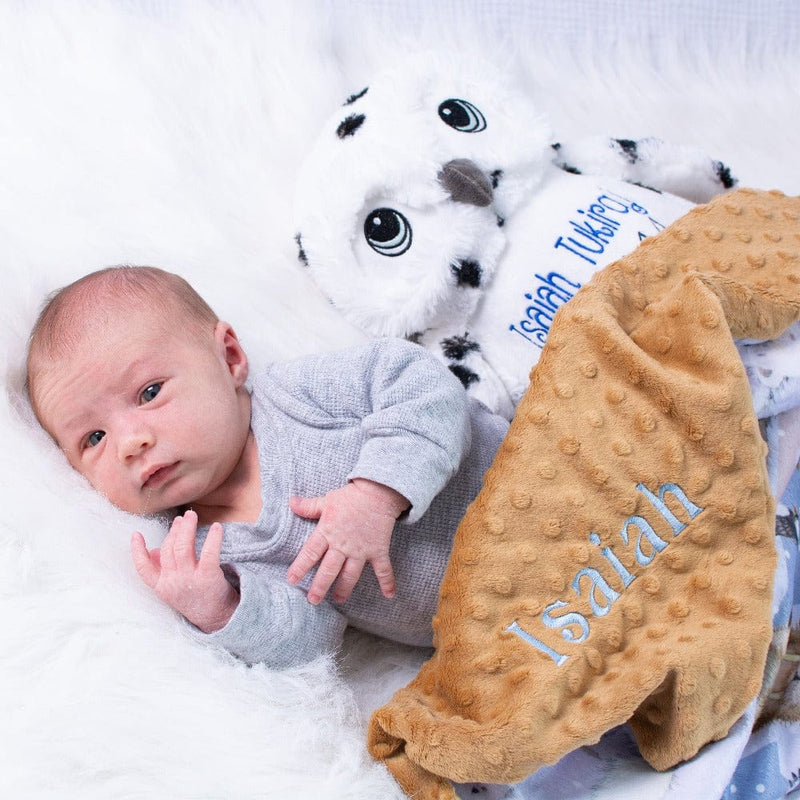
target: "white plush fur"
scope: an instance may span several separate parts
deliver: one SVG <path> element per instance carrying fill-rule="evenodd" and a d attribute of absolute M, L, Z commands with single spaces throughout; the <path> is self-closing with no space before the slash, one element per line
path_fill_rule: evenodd
<path fill-rule="evenodd" d="M 183 273 L 236 328 L 256 367 L 267 360 L 352 343 L 362 336 L 336 315 L 297 265 L 291 203 L 296 170 L 323 119 L 384 64 L 413 47 L 471 48 L 499 61 L 548 108 L 554 127 L 567 135 L 606 134 L 634 138 L 650 134 L 701 146 L 730 165 L 742 184 L 800 194 L 798 51 L 764 48 L 744 35 L 684 48 L 684 33 L 637 45 L 635 35 L 625 36 L 625 46 L 591 37 L 582 50 L 537 38 L 535 25 L 503 33 L 486 22 L 487 4 L 451 3 L 436 15 L 433 3 L 385 3 L 385 17 L 365 3 L 189 0 L 20 2 L 0 3 L 0 263 L 6 399 L 0 406 L 3 511 L 0 526 L 0 602 L 3 644 L 0 654 L 0 796 L 24 798 L 237 798 L 398 800 L 402 795 L 384 769 L 369 759 L 364 744 L 365 715 L 413 676 L 422 654 L 353 634 L 338 665 L 326 660 L 286 674 L 249 669 L 188 639 L 180 622 L 139 584 L 128 555 L 129 533 L 139 526 L 153 544 L 163 532 L 157 523 L 134 520 L 93 495 L 32 421 L 22 390 L 26 336 L 44 294 L 90 270 L 114 263 L 151 263 Z M 405 14 L 410 5 L 423 22 Z"/>
<path fill-rule="evenodd" d="M 296 196 L 296 222 L 311 276 L 337 309 L 362 329 L 378 336 L 408 336 L 437 326 L 462 333 L 482 293 L 454 287 L 450 265 L 463 258 L 481 264 L 483 282 L 490 281 L 507 241 L 497 224 L 497 215 L 507 218 L 535 191 L 552 156 L 553 136 L 542 110 L 521 91 L 521 82 L 506 80 L 506 73 L 472 54 L 462 59 L 444 50 L 430 50 L 400 60 L 371 78 L 366 95 L 350 106 L 334 108 L 300 169 Z M 439 179 L 440 170 L 453 159 L 468 159 L 486 174 L 501 166 L 504 176 L 490 204 L 483 207 L 453 202 Z M 363 234 L 363 221 L 375 207 L 396 208 L 413 218 L 413 236 L 405 242 L 410 250 L 390 258 L 372 251 Z M 485 131 L 474 135 L 456 131 L 442 123 L 435 111 L 441 101 L 449 97 L 468 98 L 489 121 Z M 335 131 L 347 114 L 359 114 L 367 119 L 351 137 L 339 138 Z"/>

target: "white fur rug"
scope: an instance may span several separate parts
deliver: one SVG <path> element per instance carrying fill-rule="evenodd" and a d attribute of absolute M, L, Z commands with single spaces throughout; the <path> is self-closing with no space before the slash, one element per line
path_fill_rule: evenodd
<path fill-rule="evenodd" d="M 511 80 L 526 81 L 565 137 L 599 132 L 627 138 L 650 134 L 701 146 L 730 165 L 742 184 L 800 194 L 799 49 L 778 41 L 777 27 L 736 17 L 711 43 L 692 35 L 697 26 L 662 30 L 613 13 L 605 3 L 549 4 L 574 6 L 569 36 L 535 21 L 535 3 L 496 2 L 503 19 L 520 17 L 514 28 L 494 23 L 490 3 L 443 3 L 187 0 L 9 2 L 0 4 L 0 268 L 3 284 L 0 333 L 5 360 L 6 401 L 0 404 L 2 521 L 0 525 L 0 796 L 19 798 L 171 798 L 390 799 L 403 796 L 385 770 L 371 761 L 364 745 L 365 716 L 415 673 L 423 654 L 353 634 L 340 665 L 325 661 L 288 673 L 249 668 L 187 639 L 179 621 L 140 585 L 127 553 L 131 530 L 142 524 L 96 498 L 33 423 L 21 392 L 26 335 L 45 293 L 89 271 L 113 263 L 151 263 L 183 273 L 234 326 L 257 366 L 269 359 L 348 344 L 360 338 L 317 294 L 297 265 L 291 205 L 295 170 L 322 120 L 381 65 L 408 48 L 457 48 L 503 59 Z M 608 26 L 590 25 L 584 42 L 581 25 L 593 5 L 596 17 L 625 26 L 609 39 Z M 144 532 L 153 544 L 163 532 L 150 522 Z"/>

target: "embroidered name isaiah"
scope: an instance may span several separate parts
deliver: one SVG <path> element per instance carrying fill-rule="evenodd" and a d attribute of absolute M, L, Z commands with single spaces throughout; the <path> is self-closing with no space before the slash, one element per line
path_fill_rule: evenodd
<path fill-rule="evenodd" d="M 613 605 L 638 576 L 627 569 L 611 545 L 602 546 L 598 533 L 591 532 L 588 537 L 589 542 L 598 549 L 596 563 L 603 567 L 584 567 L 576 572 L 570 584 L 574 597 L 556 599 L 546 606 L 538 620 L 544 629 L 537 635 L 522 627 L 516 619 L 506 629 L 549 657 L 560 667 L 570 656 L 556 649 L 556 643 L 548 644 L 546 640 L 554 637 L 546 631 L 559 631 L 564 641 L 575 646 L 587 640 L 591 631 L 590 617 L 569 607 L 580 598 L 586 597 L 593 617 L 602 617 L 609 613 Z M 618 534 L 622 546 L 632 547 L 636 563 L 645 569 L 704 509 L 692 502 L 678 485 L 673 483 L 662 484 L 655 493 L 640 483 L 635 488 L 643 494 L 670 529 L 672 537 L 662 538 L 650 522 L 640 515 L 632 515 L 624 521 Z M 686 522 L 682 521 L 664 501 L 668 493 L 682 507 L 688 517 Z"/>
<path fill-rule="evenodd" d="M 561 227 L 569 230 L 556 238 L 552 246 L 553 252 L 550 262 L 558 267 L 544 274 L 535 274 L 530 291 L 524 292 L 525 309 L 517 321 L 508 325 L 508 330 L 526 340 L 538 348 L 543 348 L 556 311 L 574 295 L 599 266 L 623 255 L 648 236 L 662 230 L 665 226 L 648 208 L 631 198 L 610 191 L 606 191 L 569 213 L 569 219 Z"/>

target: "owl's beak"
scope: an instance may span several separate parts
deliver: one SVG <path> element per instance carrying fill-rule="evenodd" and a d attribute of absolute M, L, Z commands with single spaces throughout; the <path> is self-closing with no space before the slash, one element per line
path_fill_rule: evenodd
<path fill-rule="evenodd" d="M 484 172 L 473 162 L 467 159 L 455 159 L 446 163 L 437 176 L 438 180 L 454 201 L 482 207 L 490 205 L 493 200 L 493 191 L 491 182 Z"/>

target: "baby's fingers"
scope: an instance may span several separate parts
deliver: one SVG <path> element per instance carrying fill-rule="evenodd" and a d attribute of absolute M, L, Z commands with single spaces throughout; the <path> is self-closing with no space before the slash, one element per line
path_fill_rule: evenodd
<path fill-rule="evenodd" d="M 161 564 L 163 568 L 169 571 L 175 571 L 177 568 L 175 552 L 175 545 L 183 525 L 183 516 L 176 516 L 173 520 L 169 529 L 161 544 Z"/>
<path fill-rule="evenodd" d="M 339 575 L 334 591 L 333 600 L 338 603 L 344 603 L 350 596 L 363 571 L 365 565 L 365 561 L 352 558 L 348 558 L 344 563 Z"/>
<path fill-rule="evenodd" d="M 292 584 L 297 584 L 323 557 L 328 549 L 328 542 L 324 535 L 315 529 L 298 554 L 298 555 L 287 571 L 287 580 Z"/>
<path fill-rule="evenodd" d="M 372 563 L 373 569 L 377 579 L 383 595 L 388 598 L 394 598 L 396 589 L 395 580 L 392 566 L 388 557 L 381 559 L 374 559 Z"/>
<path fill-rule="evenodd" d="M 339 575 L 346 560 L 344 554 L 336 550 L 329 549 L 320 563 L 307 594 L 307 598 L 310 603 L 314 605 L 319 604 L 324 598 L 330 588 Z"/>
<path fill-rule="evenodd" d="M 289 499 L 289 505 L 292 512 L 301 517 L 308 519 L 319 519 L 323 513 L 325 497 L 313 497 L 307 498 L 294 496 Z"/>
<path fill-rule="evenodd" d="M 198 520 L 196 512 L 189 510 L 181 517 L 176 517 L 173 523 L 174 536 L 173 549 L 174 562 L 177 567 L 191 568 L 196 564 L 195 547 L 195 540 Z"/>
<path fill-rule="evenodd" d="M 148 551 L 143 537 L 141 533 L 136 532 L 132 535 L 131 542 L 131 551 L 134 564 L 136 570 L 143 582 L 150 587 L 154 588 L 158 580 L 160 573 L 160 569 L 156 559 L 152 559 L 151 555 Z"/>
<path fill-rule="evenodd" d="M 213 523 L 210 528 L 200 554 L 198 565 L 201 571 L 216 571 L 220 565 L 220 559 L 223 536 L 223 526 L 219 523 Z"/>

